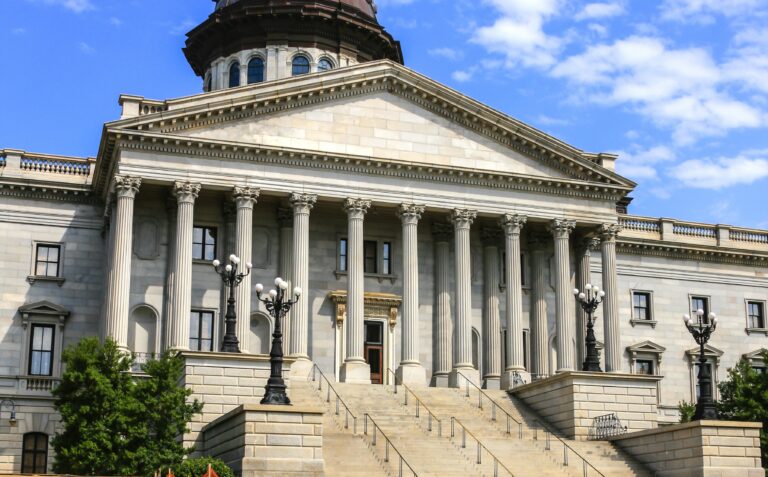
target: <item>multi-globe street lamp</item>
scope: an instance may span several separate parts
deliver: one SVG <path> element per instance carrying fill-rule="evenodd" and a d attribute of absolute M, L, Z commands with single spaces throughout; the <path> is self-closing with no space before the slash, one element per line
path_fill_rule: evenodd
<path fill-rule="evenodd" d="M 595 311 L 602 302 L 605 296 L 605 292 L 595 285 L 587 284 L 583 292 L 575 288 L 574 293 L 579 304 L 587 315 L 586 351 L 586 356 L 583 365 L 582 370 L 592 372 L 602 372 L 599 355 L 597 349 L 597 342 L 594 331 Z"/>
<path fill-rule="evenodd" d="M 236 333 L 236 326 L 237 320 L 235 308 L 235 290 L 240 284 L 244 278 L 250 274 L 252 266 L 251 262 L 245 263 L 246 273 L 239 273 L 241 260 L 234 254 L 229 256 L 229 263 L 223 267 L 219 259 L 212 262 L 214 268 L 230 291 L 225 318 L 225 334 L 223 339 L 222 348 L 222 352 L 236 353 L 240 352 L 238 339 Z"/>
<path fill-rule="evenodd" d="M 274 329 L 270 355 L 270 376 L 265 387 L 265 394 L 260 404 L 275 405 L 290 405 L 291 403 L 286 393 L 286 387 L 282 373 L 283 369 L 282 320 L 294 304 L 298 302 L 302 292 L 301 288 L 297 287 L 293 289 L 293 300 L 287 293 L 290 284 L 281 278 L 275 278 L 275 284 L 276 288 L 269 291 L 266 298 L 261 298 L 265 287 L 261 284 L 256 284 L 255 289 L 258 298 L 265 306 L 274 322 Z"/>
<path fill-rule="evenodd" d="M 710 368 L 707 364 L 707 360 L 705 354 L 705 346 L 715 331 L 717 326 L 717 316 L 713 313 L 709 313 L 706 320 L 704 310 L 700 309 L 694 311 L 696 322 L 688 315 L 684 315 L 683 320 L 688 330 L 693 336 L 695 340 L 700 346 L 699 369 L 697 377 L 700 391 L 693 420 L 717 420 L 719 417 L 713 395 L 712 377 Z"/>

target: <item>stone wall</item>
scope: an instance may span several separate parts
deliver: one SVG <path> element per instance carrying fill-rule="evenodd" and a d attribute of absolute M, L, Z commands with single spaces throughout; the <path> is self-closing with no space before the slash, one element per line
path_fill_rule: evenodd
<path fill-rule="evenodd" d="M 549 378 L 515 388 L 510 394 L 520 399 L 535 411 L 547 422 L 570 438 L 586 439 L 595 417 L 610 414 L 616 414 L 623 425 L 628 427 L 629 432 L 655 428 L 657 424 L 657 384 L 661 377 L 619 374 L 573 372 L 565 372 Z"/>
<path fill-rule="evenodd" d="M 322 410 L 313 408 L 298 406 L 265 406 L 246 404 L 236 408 L 205 426 L 202 431 L 206 454 L 221 459 L 235 471 L 236 475 L 243 477 L 293 476 L 298 475 L 311 477 L 324 475 L 324 464 L 322 452 Z"/>
<path fill-rule="evenodd" d="M 759 431 L 761 427 L 761 423 L 752 423 L 717 421 L 697 421 L 692 423 L 670 426 L 629 434 L 611 439 L 615 444 L 655 472 L 658 477 L 764 477 L 765 473 L 761 467 Z"/>

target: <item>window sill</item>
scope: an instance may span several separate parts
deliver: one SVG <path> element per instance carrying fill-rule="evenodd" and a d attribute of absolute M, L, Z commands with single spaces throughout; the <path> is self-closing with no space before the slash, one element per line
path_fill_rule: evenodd
<path fill-rule="evenodd" d="M 630 322 L 633 327 L 637 325 L 651 326 L 654 330 L 658 322 L 655 320 L 641 320 L 631 319 Z"/>
<path fill-rule="evenodd" d="M 754 333 L 757 334 L 763 334 L 767 336 L 768 336 L 768 329 L 764 328 L 746 328 L 745 330 L 748 335 L 750 335 Z"/>
<path fill-rule="evenodd" d="M 61 287 L 64 283 L 66 278 L 60 277 L 39 276 L 29 275 L 26 280 L 31 284 L 35 284 L 37 282 L 48 282 L 57 283 Z"/>
<path fill-rule="evenodd" d="M 376 274 L 366 273 L 364 275 L 365 278 L 372 278 L 376 279 L 381 283 L 387 280 L 391 283 L 395 283 L 399 277 L 395 275 Z M 348 276 L 348 272 L 340 271 L 336 270 L 334 273 L 337 280 L 342 277 Z"/>

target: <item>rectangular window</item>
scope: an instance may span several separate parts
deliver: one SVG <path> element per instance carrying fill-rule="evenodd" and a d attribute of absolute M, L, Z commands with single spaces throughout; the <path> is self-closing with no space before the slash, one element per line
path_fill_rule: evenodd
<path fill-rule="evenodd" d="M 55 327 L 52 325 L 32 325 L 31 336 L 29 365 L 28 374 L 32 376 L 52 376 L 54 339 Z"/>
<path fill-rule="evenodd" d="M 213 312 L 207 311 L 198 311 L 194 310 L 191 312 L 190 327 L 190 336 L 189 349 L 195 351 L 213 351 L 213 328 L 214 316 Z"/>
<path fill-rule="evenodd" d="M 706 297 L 702 297 L 693 296 L 691 299 L 691 307 L 692 317 L 694 320 L 694 324 L 696 321 L 695 313 L 699 310 L 703 310 L 704 314 L 702 319 L 704 323 L 708 323 L 709 307 L 709 299 Z"/>
<path fill-rule="evenodd" d="M 52 245 L 38 244 L 36 250 L 35 275 L 41 277 L 59 277 L 60 268 L 61 246 L 59 245 Z"/>
<path fill-rule="evenodd" d="M 651 360 L 637 360 L 636 362 L 635 373 L 641 375 L 654 375 L 654 362 Z"/>
<path fill-rule="evenodd" d="M 213 227 L 209 227 L 195 226 L 193 229 L 193 260 L 200 260 L 211 261 L 216 259 L 216 251 L 217 229 Z"/>
<path fill-rule="evenodd" d="M 376 241 L 365 240 L 364 243 L 364 273 L 374 274 L 378 273 L 378 261 L 377 257 L 378 255 L 377 251 L 378 245 Z"/>
<path fill-rule="evenodd" d="M 650 320 L 652 319 L 650 307 L 650 294 L 643 292 L 633 292 L 633 320 Z"/>
<path fill-rule="evenodd" d="M 26 433 L 23 437 L 22 459 L 21 472 L 29 474 L 47 474 L 48 439 L 48 435 L 40 433 Z"/>
<path fill-rule="evenodd" d="M 757 302 L 749 301 L 748 304 L 748 327 L 751 328 L 761 329 L 765 328 L 764 315 L 764 304 L 761 302 Z"/>
<path fill-rule="evenodd" d="M 338 270 L 342 272 L 348 271 L 348 241 L 345 237 L 339 240 L 339 259 Z"/>
<path fill-rule="evenodd" d="M 382 249 L 382 273 L 386 275 L 392 275 L 392 246 L 391 242 L 384 242 Z"/>

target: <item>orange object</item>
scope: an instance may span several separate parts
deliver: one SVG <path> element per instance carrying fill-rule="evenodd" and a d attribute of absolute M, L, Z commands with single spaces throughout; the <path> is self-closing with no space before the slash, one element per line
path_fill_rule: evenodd
<path fill-rule="evenodd" d="M 202 477 L 219 477 L 217 473 L 213 470 L 211 464 L 208 464 L 208 468 L 206 472 Z"/>

